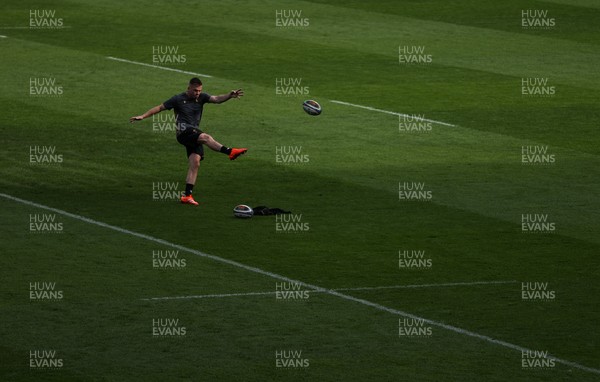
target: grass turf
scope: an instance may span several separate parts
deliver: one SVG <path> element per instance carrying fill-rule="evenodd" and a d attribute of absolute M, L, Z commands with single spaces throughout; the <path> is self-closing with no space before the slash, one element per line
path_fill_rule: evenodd
<path fill-rule="evenodd" d="M 444 2 L 325 2 L 261 2 L 180 3 L 176 10 L 161 2 L 58 2 L 52 6 L 69 28 L 29 30 L 9 27 L 28 25 L 29 10 L 39 5 L 12 1 L 2 3 L 2 87 L 0 191 L 5 193 L 323 287 L 334 288 L 507 280 L 507 284 L 351 291 L 349 295 L 541 352 L 597 369 L 598 279 L 598 135 L 595 128 L 600 80 L 594 65 L 598 58 L 596 18 L 598 10 L 578 4 L 477 2 L 450 8 Z M 179 270 L 152 268 L 152 253 L 169 247 L 57 214 L 63 233 L 30 233 L 30 214 L 52 213 L 2 197 L 2 281 L 0 371 L 3 380 L 258 380 L 484 380 L 596 380 L 598 374 L 562 364 L 548 370 L 523 370 L 518 351 L 433 326 L 431 336 L 407 338 L 398 336 L 398 316 L 330 295 L 312 293 L 307 301 L 281 301 L 270 295 L 205 299 L 144 301 L 152 297 L 275 291 L 277 280 L 181 251 L 187 265 Z M 213 75 L 203 79 L 207 93 L 218 94 L 242 86 L 247 94 L 242 100 L 207 106 L 201 127 L 225 144 L 249 147 L 249 154 L 232 163 L 213 151 L 202 164 L 196 194 L 202 204 L 198 209 L 152 198 L 153 182 L 184 182 L 185 154 L 170 132 L 153 132 L 151 120 L 129 126 L 127 119 L 183 90 L 190 75 L 108 60 L 107 55 L 151 64 L 153 45 L 176 45 L 188 61 L 172 68 Z M 238 203 L 290 209 L 311 227 L 307 232 L 277 233 L 274 218 L 256 218 L 246 222 L 232 218 L 230 209 Z M 276 96 L 275 78 L 299 78 L 325 109 L 317 119 L 303 114 L 299 105 L 305 96 Z M 430 132 L 401 132 L 397 116 L 335 104 L 334 99 L 451 123 L 456 127 L 433 124 Z M 520 29 L 521 9 L 547 8 L 558 26 L 545 32 Z M 553 234 L 521 233 L 521 214 L 547 213 L 558 229 Z M 30 370 L 29 351 L 54 348 L 65 365 L 59 370 Z M 521 78 L 546 77 L 557 90 L 555 97 L 521 97 Z M 64 293 L 63 301 L 28 301 L 29 282 L 55 282 Z M 184 338 L 152 338 L 152 319 L 175 318 L 188 330 Z M 557 295 L 554 301 L 522 301 L 520 282 L 547 282 Z M 427 65 L 398 65 L 398 46 L 423 45 L 434 61 Z M 55 78 L 65 91 L 61 97 L 30 97 L 29 80 L 35 77 Z M 423 249 L 434 265 L 426 269 L 398 269 L 398 250 Z M 521 164 L 521 148 L 547 144 L 557 162 L 545 166 Z M 433 195 L 432 201 L 398 201 L 398 182 L 423 182 Z M 275 10 L 298 9 L 311 21 L 307 28 L 275 28 Z M 61 165 L 29 164 L 30 146 L 52 146 L 65 159 Z M 298 369 L 275 368 L 276 350 L 300 350 L 311 366 Z M 301 147 L 309 163 L 284 165 L 276 162 L 276 147 Z M 180 12 L 198 16 L 185 22 Z"/>

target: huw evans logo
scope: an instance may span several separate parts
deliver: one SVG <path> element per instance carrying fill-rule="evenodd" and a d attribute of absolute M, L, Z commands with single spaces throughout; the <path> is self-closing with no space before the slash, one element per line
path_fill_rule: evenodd
<path fill-rule="evenodd" d="M 425 46 L 399 46 L 399 64 L 428 64 L 432 62 L 432 54 L 425 54 Z"/>
<path fill-rule="evenodd" d="M 425 189 L 425 182 L 399 182 L 399 200 L 413 200 L 428 201 L 432 199 L 432 191 Z"/>
<path fill-rule="evenodd" d="M 399 250 L 399 269 L 428 269 L 432 267 L 432 259 L 425 257 L 425 250 Z"/>
<path fill-rule="evenodd" d="M 39 146 L 29 146 L 29 162 L 31 165 L 46 164 L 63 164 L 63 154 L 56 154 L 56 146 Z"/>
<path fill-rule="evenodd" d="M 64 28 L 64 19 L 56 16 L 56 10 L 40 9 L 29 9 L 29 29 L 59 29 Z"/>
<path fill-rule="evenodd" d="M 424 319 L 406 318 L 399 318 L 399 336 L 404 337 L 427 337 L 432 335 L 432 327 L 425 325 Z"/>
<path fill-rule="evenodd" d="M 30 286 L 29 290 L 30 300 L 63 300 L 63 290 L 56 290 L 56 282 L 29 282 Z"/>
<path fill-rule="evenodd" d="M 526 350 L 522 350 L 521 365 L 523 369 L 553 369 L 555 366 L 555 360 L 549 357 L 549 351 Z"/>
<path fill-rule="evenodd" d="M 152 250 L 152 260 L 153 268 L 158 269 L 182 269 L 186 267 L 186 258 L 179 258 L 179 250 Z"/>
<path fill-rule="evenodd" d="M 556 87 L 549 85 L 549 81 L 548 78 L 540 78 L 537 77 L 533 78 L 521 78 L 521 93 L 523 96 L 540 97 L 553 97 L 556 93 Z"/>
<path fill-rule="evenodd" d="M 176 132 L 176 121 L 175 114 L 169 113 L 157 113 L 152 116 L 152 132 Z"/>
<path fill-rule="evenodd" d="M 522 232 L 533 233 L 551 233 L 555 232 L 556 228 L 556 223 L 548 221 L 548 214 L 522 214 L 521 220 L 521 224 Z"/>
<path fill-rule="evenodd" d="M 553 29 L 556 25 L 556 21 L 554 17 L 549 17 L 548 10 L 539 10 L 535 9 L 533 10 L 521 10 L 521 25 L 522 29 Z"/>
<path fill-rule="evenodd" d="M 301 284 L 294 282 L 275 282 L 275 295 L 277 300 L 308 300 L 310 296 L 308 290 L 303 290 Z"/>
<path fill-rule="evenodd" d="M 29 95 L 37 97 L 58 97 L 63 95 L 64 91 L 63 86 L 57 83 L 56 78 L 52 77 L 30 77 L 29 82 Z"/>
<path fill-rule="evenodd" d="M 310 24 L 309 18 L 302 17 L 302 10 L 275 10 L 275 26 L 279 28 L 288 27 L 288 28 L 303 27 L 308 27 Z"/>
<path fill-rule="evenodd" d="M 548 290 L 548 282 L 522 282 L 521 293 L 522 300 L 531 300 L 550 301 L 555 299 L 556 294 L 554 290 Z"/>
<path fill-rule="evenodd" d="M 275 229 L 278 233 L 280 232 L 293 233 L 309 231 L 310 227 L 308 222 L 302 222 L 302 214 L 281 214 L 276 216 Z"/>
<path fill-rule="evenodd" d="M 186 327 L 180 326 L 179 319 L 165 318 L 152 319 L 152 336 L 157 337 L 182 337 L 186 335 L 187 331 Z"/>
<path fill-rule="evenodd" d="M 548 153 L 548 146 L 535 145 L 533 146 L 522 146 L 521 151 L 521 164 L 555 164 L 555 154 Z"/>
<path fill-rule="evenodd" d="M 275 94 L 278 95 L 292 96 L 299 95 L 309 95 L 309 86 L 302 86 L 302 78 L 275 78 Z"/>
<path fill-rule="evenodd" d="M 29 231 L 36 233 L 62 233 L 64 228 L 62 222 L 57 221 L 56 214 L 29 214 Z"/>
<path fill-rule="evenodd" d="M 309 155 L 302 152 L 303 150 L 302 146 L 276 146 L 275 153 L 275 162 L 278 164 L 302 164 L 309 163 L 310 160 Z"/>
<path fill-rule="evenodd" d="M 311 365 L 309 359 L 302 358 L 302 350 L 275 350 L 275 364 L 277 368 L 307 368 Z"/>
<path fill-rule="evenodd" d="M 179 182 L 162 182 L 153 182 L 152 187 L 152 199 L 155 201 L 179 201 L 182 194 L 182 191 L 178 191 L 179 187 Z"/>
<path fill-rule="evenodd" d="M 29 365 L 31 369 L 59 369 L 63 367 L 63 359 L 58 358 L 56 350 L 30 350 L 29 355 Z"/>
<path fill-rule="evenodd" d="M 427 121 L 423 115 L 412 114 L 414 115 L 399 115 L 399 132 L 428 132 L 432 130 L 432 122 Z"/>
<path fill-rule="evenodd" d="M 185 54 L 179 54 L 179 46 L 169 45 L 154 45 L 152 48 L 152 63 L 156 65 L 173 64 L 183 64 L 187 62 L 187 58 Z"/>

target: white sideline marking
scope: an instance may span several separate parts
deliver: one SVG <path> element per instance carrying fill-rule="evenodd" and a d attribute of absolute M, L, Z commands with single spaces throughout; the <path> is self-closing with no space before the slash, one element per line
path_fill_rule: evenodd
<path fill-rule="evenodd" d="M 336 288 L 332 290 L 339 291 L 355 291 L 368 290 L 391 289 L 418 288 L 437 287 L 467 286 L 476 285 L 482 285 L 503 284 L 516 283 L 519 281 L 513 280 L 506 281 L 486 281 L 464 282 L 447 283 L 429 284 L 398 285 L 388 286 L 367 287 L 345 288 Z"/>
<path fill-rule="evenodd" d="M 0 35 L 0 38 L 6 38 L 8 37 L 4 35 Z"/>
<path fill-rule="evenodd" d="M 424 318 L 399 310 L 391 308 L 366 300 L 348 295 L 290 278 L 231 260 L 208 254 L 154 237 L 132 231 L 58 209 L 33 202 L 2 193 L 0 193 L 1 197 L 27 205 L 50 211 L 95 225 L 164 245 L 219 262 L 284 281 L 299 284 L 305 287 L 350 301 L 369 306 L 378 310 L 387 312 L 391 314 L 422 321 L 434 326 L 446 329 L 453 332 L 471 337 L 494 344 L 522 352 L 534 351 L 524 347 L 499 340 L 467 330 Z M 549 355 L 545 358 L 551 359 L 559 363 L 592 373 L 600 375 L 600 369 L 592 368 Z"/>
<path fill-rule="evenodd" d="M 110 56 L 105 57 L 111 60 L 129 63 L 144 66 L 160 69 L 172 71 L 181 73 L 194 75 L 212 78 L 212 76 L 204 74 L 187 71 L 166 67 L 160 66 L 139 62 L 118 58 Z M 408 117 L 415 117 L 412 115 L 401 113 L 384 110 L 366 106 L 354 104 L 336 100 L 330 100 L 330 102 L 364 109 L 394 115 Z M 438 124 L 451 127 L 456 127 L 456 125 L 434 120 L 429 119 L 425 118 L 421 118 L 421 120 Z"/>
<path fill-rule="evenodd" d="M 108 56 L 106 58 L 111 60 L 129 63 L 144 66 L 171 71 L 187 74 L 210 78 L 212 78 L 212 76 L 205 74 L 198 73 L 187 71 L 166 67 L 155 65 L 139 62 L 124 59 Z"/>
<path fill-rule="evenodd" d="M 446 283 L 434 284 L 397 285 L 391 286 L 366 287 L 346 288 L 335 288 L 330 290 L 337 291 L 365 291 L 369 290 L 392 289 L 417 288 L 437 287 L 458 286 L 484 285 L 518 283 L 515 279 L 508 281 L 489 281 L 467 282 Z M 140 300 L 148 301 L 155 300 L 192 299 L 211 298 L 237 297 L 240 296 L 268 295 L 276 294 L 276 292 L 273 291 L 269 292 L 256 292 L 236 293 L 220 294 L 198 295 L 192 295 L 184 296 L 144 298 Z M 318 290 L 312 292 L 321 293 L 326 292 L 323 291 Z"/>
<path fill-rule="evenodd" d="M 415 117 L 412 115 L 401 113 L 389 111 L 361 105 L 335 100 L 330 100 L 330 102 L 364 109 L 394 115 L 408 117 Z M 455 127 L 458 125 L 451 124 L 444 122 L 423 118 L 419 120 L 421 120 L 438 124 L 451 127 Z"/>
<path fill-rule="evenodd" d="M 180 296 L 168 297 L 162 297 L 146 298 L 140 299 L 144 301 L 165 300 L 190 299 L 216 298 L 236 297 L 243 296 L 266 295 L 271 295 L 277 292 L 246 292 L 244 293 L 239 293 L 219 294 L 197 295 Z"/>

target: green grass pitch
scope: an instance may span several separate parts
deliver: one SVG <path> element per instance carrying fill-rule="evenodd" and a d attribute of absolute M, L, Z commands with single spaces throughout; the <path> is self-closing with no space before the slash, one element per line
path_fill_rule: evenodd
<path fill-rule="evenodd" d="M 0 4 L 0 347 L 0 381 L 600 381 L 600 135 L 598 131 L 600 116 L 600 7 L 595 0 L 445 1 L 440 0 L 186 1 L 141 0 L 136 2 L 79 0 L 44 2 L 5 0 Z M 246 96 L 220 105 L 205 105 L 201 128 L 225 145 L 250 148 L 248 153 L 235 161 L 208 150 L 194 192 L 200 207 L 183 205 L 173 198 L 184 189 L 187 164 L 184 149 L 175 141 L 170 112 L 131 125 L 128 120 L 184 90 L 194 72 L 203 80 L 205 93 L 220 94 L 242 87 Z M 234 219 L 231 209 L 240 203 L 284 208 L 293 215 Z M 301 111 L 304 99 L 319 100 L 324 112 L 315 118 Z"/>

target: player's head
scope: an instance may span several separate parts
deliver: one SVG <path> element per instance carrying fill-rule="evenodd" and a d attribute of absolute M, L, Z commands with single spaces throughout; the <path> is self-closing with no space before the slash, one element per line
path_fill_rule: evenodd
<path fill-rule="evenodd" d="M 187 93 L 188 97 L 196 99 L 199 97 L 202 91 L 202 84 L 201 80 L 195 77 L 189 81 L 188 89 L 187 87 Z"/>

